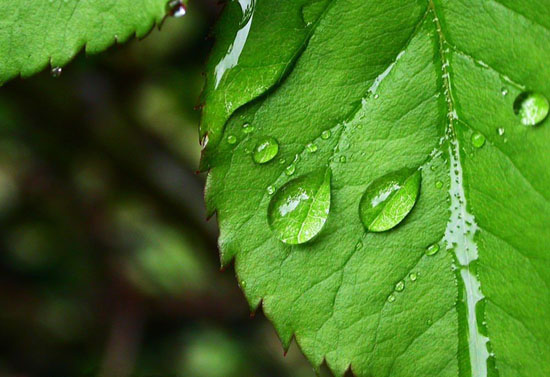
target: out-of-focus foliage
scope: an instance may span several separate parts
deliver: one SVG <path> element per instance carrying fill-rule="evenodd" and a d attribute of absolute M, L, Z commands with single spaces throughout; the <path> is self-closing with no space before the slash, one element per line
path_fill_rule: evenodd
<path fill-rule="evenodd" d="M 220 9 L 214 1 L 194 1 L 185 19 L 168 19 L 160 32 L 155 30 L 144 41 L 134 41 L 95 57 L 77 57 L 56 80 L 45 72 L 27 80 L 13 80 L 0 89 L 0 308 L 0 377 L 77 376 L 225 376 L 314 376 L 312 369 L 294 345 L 285 357 L 273 329 L 259 313 L 251 321 L 248 306 L 235 284 L 232 269 L 219 273 L 215 222 L 206 223 L 202 189 L 204 177 L 196 174 L 200 153 L 197 128 L 199 113 L 193 110 L 202 87 L 201 70 L 212 42 L 204 39 Z"/>

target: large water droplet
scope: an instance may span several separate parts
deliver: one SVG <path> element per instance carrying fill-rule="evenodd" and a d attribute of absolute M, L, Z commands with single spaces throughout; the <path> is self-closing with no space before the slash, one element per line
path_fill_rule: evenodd
<path fill-rule="evenodd" d="M 393 228 L 397 225 L 407 216 L 414 206 L 417 200 L 419 192 L 421 180 L 421 174 L 419 170 L 404 169 L 386 175 L 372 182 L 368 187 L 363 195 L 360 204 L 360 217 L 366 229 L 372 232 L 381 232 L 389 230 Z"/>
<path fill-rule="evenodd" d="M 256 146 L 253 153 L 253 159 L 256 163 L 261 164 L 267 163 L 273 159 L 278 153 L 279 149 L 279 145 L 276 139 L 270 137 L 266 137 L 259 142 Z"/>
<path fill-rule="evenodd" d="M 404 282 L 403 281 L 399 281 L 395 286 L 395 290 L 398 292 L 400 292 L 404 290 L 405 286 Z"/>
<path fill-rule="evenodd" d="M 280 188 L 271 199 L 268 209 L 268 223 L 275 235 L 283 242 L 287 244 L 302 244 L 314 238 L 322 229 L 328 217 L 330 208 L 331 194 L 330 190 L 331 182 L 331 173 L 328 169 L 314 172 L 302 177 L 292 180 Z"/>
<path fill-rule="evenodd" d="M 528 126 L 534 126 L 542 122 L 547 117 L 550 107 L 548 99 L 542 94 L 531 92 L 523 92 L 518 96 L 514 102 L 514 111 L 520 118 L 522 124 Z"/>
<path fill-rule="evenodd" d="M 187 11 L 185 6 L 181 0 L 173 0 L 168 2 L 167 7 L 167 11 L 171 16 L 176 18 L 180 18 L 186 15 Z"/>
<path fill-rule="evenodd" d="M 308 143 L 310 144 L 306 145 L 306 148 L 308 152 L 313 153 L 317 151 L 318 149 L 317 145 L 312 143 Z"/>

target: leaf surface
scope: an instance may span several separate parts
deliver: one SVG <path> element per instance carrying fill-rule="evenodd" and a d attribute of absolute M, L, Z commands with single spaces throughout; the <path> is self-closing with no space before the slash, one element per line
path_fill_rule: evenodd
<path fill-rule="evenodd" d="M 155 24 L 159 24 L 165 16 L 167 0 L 41 0 L 37 1 L 27 0 L 8 0 L 0 2 L 0 84 L 18 75 L 28 77 L 49 66 L 60 67 L 65 65 L 83 48 L 90 54 L 100 52 L 115 43 L 123 43 L 135 35 L 139 38 L 144 37 Z"/>
<path fill-rule="evenodd" d="M 284 6 L 277 0 L 248 1 L 231 2 L 217 29 L 225 35 L 212 54 L 207 79 L 201 134 L 210 136 L 203 157 L 203 168 L 209 168 L 206 199 L 210 213 L 217 213 L 220 229 L 219 243 L 223 265 L 234 259 L 239 282 L 253 310 L 261 304 L 286 348 L 294 337 L 315 368 L 325 360 L 335 375 L 342 376 L 350 367 L 357 376 L 548 376 L 550 372 L 550 191 L 550 119 L 534 127 L 524 125 L 514 110 L 514 100 L 527 91 L 550 97 L 550 3 L 546 0 L 519 2 L 508 0 L 398 0 L 296 1 Z M 332 173 L 329 217 L 320 233 L 311 241 L 296 245 L 283 244 L 268 224 L 270 198 L 289 181 L 328 167 Z M 359 215 L 361 197 L 372 182 L 400 169 L 421 169 L 421 186 L 416 203 L 404 220 L 388 232 L 366 232 Z M 250 154 L 259 141 L 269 137 L 279 141 L 279 154 L 267 164 L 256 164 Z M 216 67 L 234 51 L 241 29 L 251 19 L 246 40 L 216 83 Z"/>

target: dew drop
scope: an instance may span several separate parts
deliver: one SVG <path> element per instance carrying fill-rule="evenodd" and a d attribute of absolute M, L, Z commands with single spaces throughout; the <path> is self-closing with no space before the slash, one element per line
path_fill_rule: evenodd
<path fill-rule="evenodd" d="M 185 6 L 181 0 L 173 0 L 168 2 L 167 7 L 167 11 L 171 16 L 176 18 L 180 18 L 186 15 L 187 11 L 186 7 Z"/>
<path fill-rule="evenodd" d="M 274 159 L 278 153 L 279 149 L 279 145 L 276 139 L 271 137 L 267 137 L 260 140 L 254 149 L 253 156 L 253 160 L 258 164 L 264 164 Z"/>
<path fill-rule="evenodd" d="M 237 138 L 233 135 L 229 135 L 227 138 L 227 142 L 230 144 L 235 144 L 237 142 Z"/>
<path fill-rule="evenodd" d="M 403 281 L 399 281 L 395 286 L 395 290 L 398 292 L 402 292 L 404 290 L 405 286 L 404 282 Z"/>
<path fill-rule="evenodd" d="M 418 277 L 417 273 L 410 273 L 409 277 L 412 282 L 415 282 L 416 281 Z"/>
<path fill-rule="evenodd" d="M 279 161 L 279 164 L 284 165 L 286 162 L 287 161 L 283 158 L 282 157 Z"/>
<path fill-rule="evenodd" d="M 311 143 L 307 145 L 306 148 L 308 152 L 313 153 L 317 151 L 318 149 L 317 145 L 312 143 Z"/>
<path fill-rule="evenodd" d="M 428 256 L 431 256 L 436 254 L 440 249 L 440 248 L 439 244 L 432 244 L 426 249 L 426 253 L 424 253 Z"/>
<path fill-rule="evenodd" d="M 541 94 L 533 92 L 522 92 L 516 99 L 513 106 L 515 114 L 519 116 L 522 124 L 526 126 L 534 126 L 542 122 L 547 116 L 550 108 L 550 104 L 547 98 Z"/>
<path fill-rule="evenodd" d="M 60 77 L 62 73 L 62 67 L 53 67 L 50 72 L 51 76 L 51 77 L 56 78 Z"/>
<path fill-rule="evenodd" d="M 363 245 L 362 241 L 358 241 L 356 245 L 355 246 L 355 250 L 358 250 L 362 248 L 363 246 Z"/>
<path fill-rule="evenodd" d="M 293 175 L 295 173 L 296 167 L 294 163 L 293 163 L 286 167 L 285 172 L 286 175 L 289 176 Z"/>
<path fill-rule="evenodd" d="M 346 163 L 347 159 L 346 156 L 342 155 L 339 159 L 340 163 Z"/>
<path fill-rule="evenodd" d="M 443 182 L 441 181 L 437 181 L 435 184 L 435 185 L 437 189 L 441 189 L 443 186 Z"/>
<path fill-rule="evenodd" d="M 326 130 L 322 132 L 321 137 L 324 140 L 326 140 L 330 138 L 332 133 L 331 132 L 330 130 Z"/>
<path fill-rule="evenodd" d="M 417 200 L 419 192 L 421 180 L 421 174 L 419 170 L 405 169 L 388 174 L 372 182 L 367 188 L 361 199 L 359 211 L 362 222 L 367 231 L 376 232 L 381 232 L 389 230 L 398 225 L 410 212 L 414 206 Z"/>
<path fill-rule="evenodd" d="M 274 187 L 270 185 L 271 186 L 268 186 L 266 190 L 268 194 L 269 195 L 273 195 L 275 191 L 275 188 Z"/>
<path fill-rule="evenodd" d="M 248 123 L 244 123 L 242 127 L 245 134 L 249 134 L 255 130 L 255 127 L 252 126 Z"/>
<path fill-rule="evenodd" d="M 502 97 L 503 96 L 507 96 L 508 92 L 508 89 L 503 87 L 501 90 Z"/>
<path fill-rule="evenodd" d="M 331 173 L 328 169 L 314 172 L 302 177 L 297 178 L 289 182 L 280 188 L 271 199 L 268 209 L 268 222 L 270 227 L 279 240 L 287 244 L 302 244 L 314 238 L 322 229 L 328 217 L 330 209 L 331 194 L 330 189 Z"/>
<path fill-rule="evenodd" d="M 471 141 L 473 146 L 476 148 L 480 148 L 485 144 L 486 140 L 485 136 L 482 134 L 478 132 L 474 132 L 471 137 Z"/>
<path fill-rule="evenodd" d="M 503 136 L 505 132 L 504 128 L 499 128 L 498 127 L 497 132 L 499 136 Z"/>
<path fill-rule="evenodd" d="M 387 299 L 387 301 L 391 303 L 395 301 L 396 298 L 394 294 L 390 294 Z"/>

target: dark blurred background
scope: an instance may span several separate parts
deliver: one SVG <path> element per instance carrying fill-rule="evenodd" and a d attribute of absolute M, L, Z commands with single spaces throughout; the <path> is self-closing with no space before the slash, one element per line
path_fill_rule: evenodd
<path fill-rule="evenodd" d="M 69 376 L 125 377 L 130 376 L 202 376 L 206 377 L 287 376 L 311 376 L 315 374 L 294 343 L 285 358 L 275 331 L 259 311 L 252 320 L 247 303 L 238 288 L 232 268 L 220 273 L 216 243 L 217 231 L 215 221 L 206 222 L 202 191 L 205 176 L 196 174 L 200 153 L 197 127 L 200 114 L 195 110 L 204 80 L 201 73 L 213 41 L 207 38 L 223 6 L 214 1 L 194 0 L 183 19 L 169 18 L 142 41 L 132 41 L 96 56 L 79 55 L 57 79 L 45 72 L 26 80 L 17 79 L 0 88 L 0 377 Z"/>

